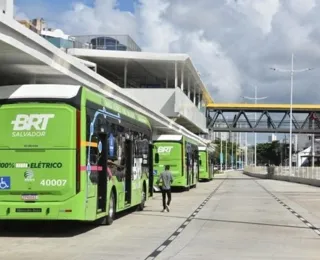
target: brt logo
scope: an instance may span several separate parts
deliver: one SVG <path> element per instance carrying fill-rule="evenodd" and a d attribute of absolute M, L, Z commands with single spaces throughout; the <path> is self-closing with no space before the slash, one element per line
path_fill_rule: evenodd
<path fill-rule="evenodd" d="M 18 114 L 15 120 L 10 123 L 13 125 L 13 129 L 12 136 L 15 137 L 38 137 L 45 136 L 49 120 L 54 118 L 56 116 L 53 114 Z"/>
<path fill-rule="evenodd" d="M 161 153 L 171 153 L 171 149 L 172 151 L 173 146 L 160 146 L 159 148 L 158 146 L 158 151 L 156 152 Z"/>

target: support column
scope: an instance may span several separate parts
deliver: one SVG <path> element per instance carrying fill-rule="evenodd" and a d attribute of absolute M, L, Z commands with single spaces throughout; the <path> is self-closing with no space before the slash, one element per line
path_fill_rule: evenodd
<path fill-rule="evenodd" d="M 37 84 L 37 75 L 33 75 L 32 79 L 30 80 L 29 84 Z"/>
<path fill-rule="evenodd" d="M 193 94 L 194 92 L 193 98 L 193 102 L 196 106 L 196 96 L 197 92 L 196 85 L 194 86 L 194 90 Z"/>
<path fill-rule="evenodd" d="M 166 88 L 168 88 L 168 68 L 166 71 Z"/>
<path fill-rule="evenodd" d="M 13 0 L 1 0 L 0 3 L 0 7 L 1 13 L 5 14 L 11 18 L 13 18 L 14 14 L 14 5 Z"/>
<path fill-rule="evenodd" d="M 178 65 L 176 61 L 175 63 L 175 88 L 179 87 L 178 86 Z"/>
<path fill-rule="evenodd" d="M 191 91 L 190 86 L 190 76 L 188 76 L 188 84 L 187 95 L 190 100 L 191 98 L 191 92 L 190 89 Z"/>
<path fill-rule="evenodd" d="M 124 71 L 124 88 L 127 88 L 127 66 L 128 62 L 126 61 L 125 60 Z"/>
<path fill-rule="evenodd" d="M 198 107 L 199 111 L 201 108 L 202 97 L 200 96 L 202 96 L 199 92 L 198 99 Z"/>
<path fill-rule="evenodd" d="M 184 63 L 181 67 L 181 85 L 180 83 L 181 87 L 181 90 L 184 91 Z"/>

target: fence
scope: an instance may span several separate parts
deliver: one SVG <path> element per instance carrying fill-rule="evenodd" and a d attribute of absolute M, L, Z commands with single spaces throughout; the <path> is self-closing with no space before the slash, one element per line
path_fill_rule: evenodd
<path fill-rule="evenodd" d="M 320 187 L 320 167 L 292 167 L 291 173 L 289 167 L 273 167 L 275 166 L 267 167 L 253 167 L 249 166 L 244 168 L 244 174 L 254 177 L 268 179 L 272 179 L 299 183 L 311 185 Z"/>

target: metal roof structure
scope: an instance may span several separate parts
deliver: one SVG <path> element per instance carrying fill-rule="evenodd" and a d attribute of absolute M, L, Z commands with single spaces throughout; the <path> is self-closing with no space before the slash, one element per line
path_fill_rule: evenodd
<path fill-rule="evenodd" d="M 199 142 L 206 143 L 210 142 L 192 133 L 160 113 L 152 111 L 140 104 L 139 100 L 134 97 L 128 97 L 125 91 L 118 86 L 93 71 L 80 61 L 60 50 L 39 35 L 31 31 L 7 15 L 0 13 L 0 71 L 1 85 L 40 83 L 47 84 L 81 84 L 100 92 L 106 96 L 114 99 L 148 117 L 154 128 L 165 133 L 174 133 L 183 134 Z"/>

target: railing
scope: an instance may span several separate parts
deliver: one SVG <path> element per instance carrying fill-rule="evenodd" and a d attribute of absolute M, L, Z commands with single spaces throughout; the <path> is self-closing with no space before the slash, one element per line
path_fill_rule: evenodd
<path fill-rule="evenodd" d="M 320 167 L 292 167 L 291 173 L 288 166 L 284 167 L 254 167 L 250 166 L 244 168 L 244 174 L 254 177 L 262 178 L 267 179 L 272 179 L 285 181 L 294 182 L 305 184 L 316 186 L 320 187 Z"/>
<path fill-rule="evenodd" d="M 290 174 L 290 170 L 288 166 L 280 166 L 274 168 L 274 171 L 273 175 L 276 176 L 286 176 L 311 179 L 316 179 L 320 180 L 320 167 L 293 167 L 291 168 L 292 172 Z M 262 166 L 256 167 L 249 166 L 245 168 L 245 171 L 248 172 L 258 174 L 266 174 L 269 172 L 268 171 L 267 167 L 260 167 Z"/>
<path fill-rule="evenodd" d="M 128 51 L 134 51 L 141 52 L 141 49 L 129 35 L 81 35 L 77 36 L 70 36 L 70 40 L 71 38 L 73 42 L 73 48 L 81 48 L 90 49 L 105 50 Z"/>

